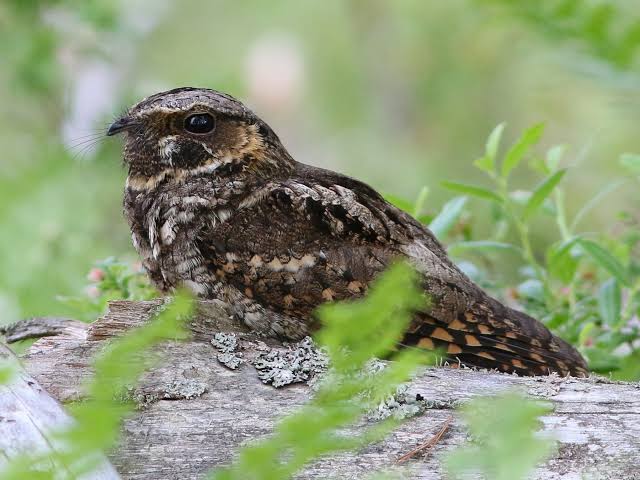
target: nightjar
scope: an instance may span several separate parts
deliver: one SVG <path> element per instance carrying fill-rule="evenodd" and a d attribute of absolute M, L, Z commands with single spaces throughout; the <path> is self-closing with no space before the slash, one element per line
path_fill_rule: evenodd
<path fill-rule="evenodd" d="M 449 358 L 468 365 L 527 375 L 557 374 L 587 376 L 587 364 L 575 349 L 552 333 L 534 318 L 505 306 L 479 288 L 450 261 L 444 248 L 424 225 L 383 199 L 374 189 L 354 178 L 294 161 L 271 128 L 235 98 L 210 89 L 179 88 L 144 98 L 110 126 L 107 136 L 125 132 L 124 162 L 129 171 L 124 194 L 124 212 L 131 228 L 133 243 L 152 282 L 164 293 L 183 285 L 202 298 L 220 298 L 233 306 L 234 313 L 252 329 L 285 339 L 300 339 L 318 327 L 313 311 L 322 302 L 358 298 L 365 294 L 370 283 L 395 259 L 408 259 L 421 274 L 423 288 L 432 300 L 428 311 L 416 313 L 400 344 L 444 351 Z"/>

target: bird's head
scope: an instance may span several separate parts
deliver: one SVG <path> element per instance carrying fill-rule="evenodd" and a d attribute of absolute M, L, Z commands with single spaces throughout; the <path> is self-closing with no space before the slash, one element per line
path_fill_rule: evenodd
<path fill-rule="evenodd" d="M 109 127 L 107 136 L 126 133 L 126 142 L 124 150 L 124 161 L 129 170 L 129 177 L 142 182 L 172 172 L 209 172 L 215 175 L 216 170 L 223 166 L 234 165 L 243 169 L 254 168 L 258 171 L 270 172 L 287 166 L 292 160 L 270 127 L 239 101 L 229 95 L 208 89 L 196 88 L 179 88 L 150 96 L 132 107 Z"/>

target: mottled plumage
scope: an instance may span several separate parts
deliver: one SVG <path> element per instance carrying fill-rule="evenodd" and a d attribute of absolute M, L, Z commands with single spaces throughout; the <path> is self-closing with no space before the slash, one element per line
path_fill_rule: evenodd
<path fill-rule="evenodd" d="M 130 109 L 128 113 L 110 127 L 109 134 L 127 131 L 124 159 L 129 172 L 124 197 L 124 210 L 132 231 L 133 242 L 153 283 L 165 293 L 183 284 L 203 298 L 221 298 L 233 305 L 239 318 L 258 332 L 296 340 L 318 328 L 312 312 L 322 302 L 357 298 L 366 293 L 369 283 L 396 258 L 408 258 L 422 274 L 424 289 L 432 299 L 430 311 L 417 313 L 402 343 L 409 346 L 444 349 L 450 357 L 465 364 L 530 375 L 551 373 L 587 375 L 586 362 L 569 344 L 554 336 L 537 320 L 505 306 L 482 291 L 449 260 L 445 251 L 429 230 L 407 214 L 385 201 L 375 190 L 356 179 L 294 161 L 269 126 L 233 97 L 208 89 L 182 88 L 150 96 Z"/>

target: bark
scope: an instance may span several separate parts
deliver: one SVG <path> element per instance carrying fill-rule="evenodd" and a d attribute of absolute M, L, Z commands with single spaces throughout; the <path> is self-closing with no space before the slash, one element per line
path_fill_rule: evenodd
<path fill-rule="evenodd" d="M 8 383 L 0 385 L 0 474 L 9 461 L 26 452 L 33 454 L 42 453 L 50 454 L 55 452 L 64 453 L 68 447 L 61 441 L 52 436 L 50 432 L 59 431 L 72 424 L 72 420 L 60 404 L 49 395 L 38 383 L 23 370 L 17 366 L 18 362 L 13 352 L 0 342 L 0 360 L 10 363 L 15 363 L 15 373 Z M 117 480 L 121 478 L 105 457 L 97 456 L 98 466 L 88 474 L 78 477 L 83 480 Z M 63 334 L 63 328 L 59 328 L 58 332 Z"/>
<path fill-rule="evenodd" d="M 7 343 L 13 343 L 22 340 L 33 338 L 39 338 L 47 336 L 63 335 L 74 335 L 74 330 L 77 330 L 80 336 L 85 329 L 86 325 L 82 322 L 77 321 L 65 318 L 53 317 L 35 317 L 5 326 L 0 326 L 0 334 L 4 335 L 5 339 Z"/>
<path fill-rule="evenodd" d="M 322 368 L 323 360 L 304 344 L 288 346 L 255 335 L 233 321 L 217 302 L 201 302 L 198 314 L 192 324 L 193 338 L 183 342 L 168 342 L 157 348 L 159 361 L 131 393 L 141 406 L 134 415 L 124 421 L 120 446 L 109 457 L 123 479 L 179 479 L 202 478 L 209 469 L 231 463 L 240 446 L 269 434 L 277 420 L 308 400 L 313 390 L 303 381 Z M 299 474 L 300 479 L 363 478 L 378 470 L 396 470 L 407 479 L 443 479 L 440 458 L 443 453 L 466 441 L 467 432 L 454 408 L 477 395 L 491 395 L 508 390 L 519 390 L 532 397 L 553 402 L 553 413 L 543 417 L 543 431 L 558 440 L 558 449 L 552 458 L 536 469 L 532 479 L 640 479 L 640 392 L 638 384 L 615 382 L 597 377 L 587 379 L 561 378 L 555 376 L 526 378 L 491 372 L 441 367 L 425 369 L 416 376 L 398 404 L 381 406 L 379 414 L 421 412 L 407 420 L 383 441 L 355 453 L 340 454 L 319 460 Z M 54 398 L 63 403 L 83 398 L 81 382 L 91 374 L 91 359 L 109 339 L 146 321 L 163 302 L 159 300 L 148 302 L 113 302 L 107 315 L 84 330 L 82 334 L 49 336 L 36 341 L 24 359 L 27 371 Z M 423 454 L 397 465 L 397 459 L 424 443 L 433 444 Z M 7 422 L 0 422 L 0 437 L 6 437 Z M 361 426 L 355 425 L 349 431 L 355 435 Z M 282 388 L 273 387 L 295 381 Z"/>

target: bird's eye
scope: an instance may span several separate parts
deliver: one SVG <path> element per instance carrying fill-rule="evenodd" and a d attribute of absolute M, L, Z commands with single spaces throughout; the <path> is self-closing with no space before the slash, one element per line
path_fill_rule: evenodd
<path fill-rule="evenodd" d="M 184 122 L 184 127 L 188 132 L 196 134 L 204 134 L 209 133 L 213 131 L 215 127 L 215 121 L 212 115 L 205 113 L 199 114 L 194 114 L 187 117 Z"/>

